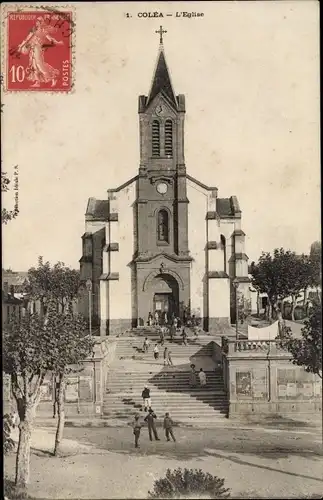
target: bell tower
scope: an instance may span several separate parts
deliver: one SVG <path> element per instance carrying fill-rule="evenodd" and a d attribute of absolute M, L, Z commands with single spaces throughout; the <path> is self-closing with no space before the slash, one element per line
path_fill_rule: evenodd
<path fill-rule="evenodd" d="M 187 234 L 185 230 L 187 226 L 187 212 L 186 173 L 184 155 L 184 137 L 185 99 L 184 95 L 175 95 L 166 61 L 162 36 L 165 31 L 160 26 L 160 43 L 156 65 L 150 89 L 148 96 L 139 96 L 140 159 L 138 204 L 142 202 L 145 207 L 138 212 L 139 219 L 147 218 L 160 209 L 166 210 L 160 216 L 156 215 L 156 223 L 160 225 L 160 229 L 151 227 L 148 229 L 157 234 L 156 244 L 146 238 L 148 235 L 143 234 L 138 246 L 138 253 L 157 253 L 162 245 L 164 252 L 180 255 L 188 255 L 188 249 Z M 166 228 L 168 218 L 168 234 L 165 239 L 159 239 L 162 223 Z"/>
<path fill-rule="evenodd" d="M 139 96 L 138 110 L 139 116 L 140 146 L 140 160 L 137 197 L 137 250 L 136 254 L 137 272 L 137 282 L 141 282 L 140 276 L 148 275 L 152 270 L 164 269 L 163 273 L 172 272 L 178 274 L 178 281 L 184 285 L 189 298 L 190 266 L 191 258 L 189 254 L 188 239 L 188 206 L 184 152 L 185 96 L 175 94 L 167 65 L 163 41 L 163 34 L 167 32 L 161 28 L 155 32 L 160 35 L 160 41 L 156 65 L 148 95 Z M 184 299 L 185 305 L 188 300 Z M 138 315 L 142 316 L 139 310 Z"/>

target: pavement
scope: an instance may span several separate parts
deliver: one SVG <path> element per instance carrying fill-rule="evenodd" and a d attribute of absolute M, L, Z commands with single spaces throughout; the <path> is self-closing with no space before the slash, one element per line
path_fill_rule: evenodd
<path fill-rule="evenodd" d="M 256 421 L 249 418 L 240 418 L 231 419 L 227 418 L 215 419 L 213 423 L 209 421 L 203 421 L 203 419 L 190 419 L 180 422 L 179 427 L 200 428 L 206 429 L 210 428 L 225 429 L 271 429 L 290 430 L 292 429 L 301 431 L 311 429 L 315 429 L 318 433 L 322 432 L 322 415 L 318 413 L 311 415 L 293 414 L 287 417 L 265 417 L 260 419 L 258 415 Z M 107 418 L 89 418 L 82 416 L 75 416 L 71 417 L 67 417 L 65 421 L 65 427 L 86 428 L 106 428 L 129 427 L 129 424 L 127 420 Z M 36 428 L 42 427 L 47 428 L 51 427 L 56 428 L 57 424 L 57 418 L 42 416 L 37 416 L 36 421 Z"/>
<path fill-rule="evenodd" d="M 36 428 L 32 434 L 31 479 L 28 491 L 33 499 L 45 498 L 50 499 L 69 498 L 73 499 L 126 498 L 148 498 L 148 491 L 152 489 L 154 480 L 161 478 L 168 468 L 184 467 L 201 469 L 225 480 L 225 487 L 230 488 L 232 498 L 321 498 L 323 490 L 322 436 L 317 428 L 279 430 L 274 428 L 269 431 L 237 428 L 213 429 L 175 428 L 176 443 L 166 441 L 163 432 L 159 430 L 161 441 L 149 442 L 147 429 L 142 430 L 139 449 L 134 448 L 132 431 L 128 428 L 72 428 L 66 427 L 60 457 L 52 457 L 55 435 L 55 428 Z M 9 480 L 14 478 L 15 455 L 11 454 L 5 458 L 5 473 Z"/>

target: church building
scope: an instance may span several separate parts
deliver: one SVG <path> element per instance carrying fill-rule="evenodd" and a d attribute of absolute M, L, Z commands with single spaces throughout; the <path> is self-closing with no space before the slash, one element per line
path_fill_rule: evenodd
<path fill-rule="evenodd" d="M 184 95 L 175 93 L 166 62 L 161 29 L 160 46 L 149 95 L 140 95 L 138 101 L 140 141 L 140 164 L 136 175 L 117 187 L 108 189 L 106 200 L 89 198 L 85 216 L 85 232 L 82 237 L 83 243 L 83 254 L 80 260 L 81 281 L 92 281 L 92 300 L 88 301 L 88 292 L 85 287 L 79 303 L 80 312 L 88 318 L 91 307 L 92 325 L 98 327 L 102 336 L 121 333 L 128 329 L 147 323 L 149 313 L 166 312 L 170 316 L 196 315 L 203 329 L 212 333 L 222 332 L 235 319 L 236 289 L 247 297 L 249 293 L 248 258 L 245 252 L 245 234 L 241 227 L 242 213 L 236 196 L 220 199 L 217 187 L 206 185 L 189 175 L 185 162 L 184 148 L 186 103 Z"/>

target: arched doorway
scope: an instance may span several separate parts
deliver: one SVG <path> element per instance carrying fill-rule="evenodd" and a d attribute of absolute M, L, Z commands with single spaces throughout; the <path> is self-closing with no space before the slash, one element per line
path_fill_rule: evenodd
<path fill-rule="evenodd" d="M 152 303 L 152 310 L 154 315 L 157 310 L 160 315 L 166 312 L 169 318 L 173 315 L 179 316 L 179 288 L 178 284 L 176 280 L 173 276 L 165 274 L 158 274 L 151 280 L 149 288 L 150 295 Z"/>

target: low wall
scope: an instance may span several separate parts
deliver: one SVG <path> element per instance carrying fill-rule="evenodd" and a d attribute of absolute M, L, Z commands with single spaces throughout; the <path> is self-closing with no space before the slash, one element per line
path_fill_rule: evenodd
<path fill-rule="evenodd" d="M 291 356 L 287 351 L 280 348 L 276 341 L 265 341 L 251 342 L 247 340 L 240 341 L 228 341 L 226 348 L 227 353 L 223 365 L 223 371 L 227 378 L 224 384 L 228 387 L 229 407 L 229 417 L 232 418 L 253 415 L 260 418 L 267 415 L 285 416 L 298 414 L 307 415 L 321 412 L 322 406 L 322 380 L 316 375 L 306 372 L 303 367 L 295 365 L 291 362 Z"/>
<path fill-rule="evenodd" d="M 109 367 L 115 356 L 116 340 L 100 337 L 97 341 L 94 348 L 94 354 L 82 362 L 83 368 L 79 371 L 68 375 L 65 396 L 65 407 L 66 417 L 79 415 L 91 417 L 101 417 L 103 409 L 103 403 Z M 48 373 L 42 386 L 42 390 L 40 402 L 37 409 L 37 417 L 43 417 L 52 416 L 54 407 L 54 381 L 52 373 Z M 10 392 L 9 380 L 3 385 L 4 411 L 14 411 L 15 405 L 13 398 Z"/>

